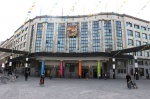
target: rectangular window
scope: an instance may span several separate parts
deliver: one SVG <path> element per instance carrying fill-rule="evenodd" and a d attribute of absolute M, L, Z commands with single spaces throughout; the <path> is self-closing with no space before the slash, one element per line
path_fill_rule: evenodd
<path fill-rule="evenodd" d="M 132 23 L 128 22 L 126 22 L 126 26 L 128 27 L 132 27 Z"/>
<path fill-rule="evenodd" d="M 143 42 L 143 45 L 149 44 L 147 42 Z"/>
<path fill-rule="evenodd" d="M 128 39 L 128 45 L 129 45 L 133 46 L 134 44 L 132 39 Z"/>
<path fill-rule="evenodd" d="M 128 36 L 133 36 L 133 31 L 131 30 L 127 30 Z"/>
<path fill-rule="evenodd" d="M 143 60 L 138 60 L 138 65 L 143 65 Z"/>
<path fill-rule="evenodd" d="M 133 60 L 129 60 L 129 64 L 132 65 L 133 65 Z"/>
<path fill-rule="evenodd" d="M 23 35 L 21 38 L 21 42 L 23 39 Z"/>
<path fill-rule="evenodd" d="M 24 30 L 22 30 L 22 33 L 24 33 Z"/>
<path fill-rule="evenodd" d="M 148 28 L 148 32 L 150 32 L 150 28 Z"/>
<path fill-rule="evenodd" d="M 26 38 L 27 34 L 24 35 L 24 41 Z"/>
<path fill-rule="evenodd" d="M 95 52 L 100 52 L 100 33 L 99 29 L 100 25 L 99 27 L 99 21 L 93 21 L 92 24 L 92 41 L 93 45 L 92 43 L 93 47 L 92 51 Z"/>
<path fill-rule="evenodd" d="M 45 50 L 49 52 L 52 52 L 53 46 L 53 40 L 54 34 L 53 36 L 54 32 L 54 23 L 48 23 L 47 25 L 46 38 L 46 44 L 45 48 L 46 46 Z M 60 44 L 62 42 L 61 40 Z"/>
<path fill-rule="evenodd" d="M 117 46 L 117 50 L 121 50 L 123 47 L 122 35 L 121 22 L 120 21 L 116 21 L 116 32 Z"/>
<path fill-rule="evenodd" d="M 137 51 L 139 52 L 136 52 L 137 56 L 142 56 L 142 52 L 141 51 Z"/>
<path fill-rule="evenodd" d="M 22 48 L 22 44 L 20 44 L 20 50 Z"/>
<path fill-rule="evenodd" d="M 81 25 L 81 46 L 80 44 L 81 48 L 80 51 L 83 52 L 88 52 L 88 23 L 86 22 L 82 22 Z"/>
<path fill-rule="evenodd" d="M 144 56 L 149 57 L 149 52 L 145 51 L 144 52 Z"/>
<path fill-rule="evenodd" d="M 144 31 L 146 31 L 146 27 L 141 26 L 141 30 Z"/>
<path fill-rule="evenodd" d="M 135 36 L 136 38 L 140 38 L 140 32 L 135 31 Z"/>
<path fill-rule="evenodd" d="M 134 24 L 134 28 L 139 29 L 139 25 Z"/>
<path fill-rule="evenodd" d="M 147 39 L 147 34 L 143 33 L 142 32 L 142 37 L 143 39 Z"/>
<path fill-rule="evenodd" d="M 112 38 L 112 30 L 111 21 L 109 20 L 110 21 L 106 20 L 104 22 L 104 30 L 105 34 L 104 34 L 105 36 L 104 40 L 105 38 L 105 52 L 109 52 L 113 49 Z"/>
<path fill-rule="evenodd" d="M 40 52 L 41 51 L 42 41 L 42 27 L 43 27 L 42 23 L 38 23 L 37 28 L 36 39 L 35 48 L 35 52 Z"/>
<path fill-rule="evenodd" d="M 25 30 L 26 32 L 28 29 L 28 27 L 26 27 Z"/>
<path fill-rule="evenodd" d="M 141 45 L 141 41 L 136 40 L 136 46 L 140 46 Z"/>
<path fill-rule="evenodd" d="M 58 36 L 57 40 L 58 38 L 57 45 L 57 52 L 64 52 L 65 48 L 65 33 L 66 35 L 65 30 L 65 25 L 66 24 L 62 23 L 57 24 L 59 25 L 58 28 Z M 51 26 L 51 28 L 52 28 L 52 27 Z"/>
<path fill-rule="evenodd" d="M 23 47 L 25 47 L 26 46 L 26 42 L 24 42 Z"/>

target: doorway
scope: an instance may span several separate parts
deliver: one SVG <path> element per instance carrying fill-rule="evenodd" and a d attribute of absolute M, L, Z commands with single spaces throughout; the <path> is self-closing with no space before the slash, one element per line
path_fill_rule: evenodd
<path fill-rule="evenodd" d="M 97 69 L 93 69 L 93 78 L 97 78 Z"/>
<path fill-rule="evenodd" d="M 51 73 L 51 69 L 45 69 L 45 76 L 49 76 Z"/>
<path fill-rule="evenodd" d="M 60 71 L 59 73 L 60 69 L 56 69 L 55 77 L 60 77 Z"/>
<path fill-rule="evenodd" d="M 86 74 L 88 73 L 88 69 L 82 69 L 82 78 L 86 78 Z"/>

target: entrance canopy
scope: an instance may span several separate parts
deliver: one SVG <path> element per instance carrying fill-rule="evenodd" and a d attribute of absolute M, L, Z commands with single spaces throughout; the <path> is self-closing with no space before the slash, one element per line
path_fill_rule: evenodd
<path fill-rule="evenodd" d="M 134 53 L 140 51 L 149 50 L 150 48 L 150 44 L 146 44 L 146 45 L 139 46 L 125 49 L 115 51 L 111 51 L 111 53 L 115 56 L 113 57 L 118 56 L 125 53 L 129 53 L 133 52 Z"/>
<path fill-rule="evenodd" d="M 114 51 L 109 52 L 111 53 L 105 52 L 93 52 L 89 53 L 91 52 L 87 53 L 56 53 L 44 52 L 40 52 L 30 53 L 27 51 L 11 50 L 13 49 L 0 48 L 0 51 L 9 53 L 24 54 L 23 57 L 37 57 L 41 56 L 45 57 L 43 56 L 48 57 L 108 57 L 113 58 L 114 56 L 114 58 L 129 59 L 133 59 L 133 56 L 131 55 L 123 55 L 121 54 L 135 52 L 146 50 L 149 50 L 150 48 L 150 44 L 146 44 L 148 45 L 144 45 L 130 48 L 120 50 Z M 15 59 L 19 59 L 21 58 L 17 58 Z"/>
<path fill-rule="evenodd" d="M 28 54 L 30 52 L 24 51 L 15 50 L 4 48 L 0 48 L 0 51 L 3 52 L 11 53 L 22 54 Z"/>

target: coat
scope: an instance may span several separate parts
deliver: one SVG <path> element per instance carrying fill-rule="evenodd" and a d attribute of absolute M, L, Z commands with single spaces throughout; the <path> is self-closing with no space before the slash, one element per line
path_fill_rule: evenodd
<path fill-rule="evenodd" d="M 131 79 L 130 75 L 127 75 L 126 78 L 126 79 L 128 83 Z"/>

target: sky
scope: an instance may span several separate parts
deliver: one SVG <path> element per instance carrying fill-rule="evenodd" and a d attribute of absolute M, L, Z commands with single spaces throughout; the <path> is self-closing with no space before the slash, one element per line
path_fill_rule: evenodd
<path fill-rule="evenodd" d="M 31 19 L 36 16 L 43 15 L 52 15 L 57 16 L 62 15 L 62 9 L 64 17 L 66 15 L 86 15 L 98 13 L 103 12 L 113 12 L 122 14 L 126 14 L 143 19 L 149 21 L 150 21 L 150 0 L 1 0 L 0 7 L 0 23 L 1 21 L 0 28 L 0 42 L 10 38 L 19 27 L 24 23 L 26 18 Z M 33 9 L 31 10 L 29 9 L 34 5 Z M 28 13 L 28 11 L 32 11 L 30 12 L 32 13 Z"/>

